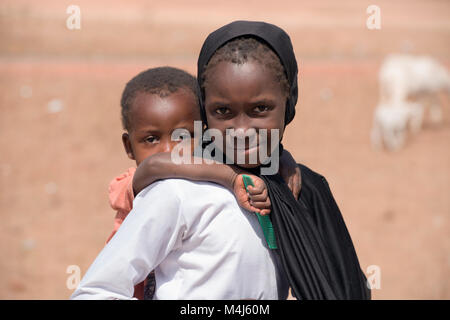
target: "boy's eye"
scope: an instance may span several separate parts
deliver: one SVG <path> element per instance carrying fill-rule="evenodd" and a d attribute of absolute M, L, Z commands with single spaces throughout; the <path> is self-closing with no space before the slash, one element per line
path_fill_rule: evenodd
<path fill-rule="evenodd" d="M 216 109 L 215 112 L 220 115 L 222 115 L 229 114 L 230 112 L 229 108 L 225 107 L 220 107 Z"/>
<path fill-rule="evenodd" d="M 145 141 L 149 143 L 154 143 L 158 142 L 158 138 L 155 136 L 150 136 L 146 138 Z"/>
<path fill-rule="evenodd" d="M 256 113 L 260 113 L 265 112 L 269 110 L 269 107 L 264 105 L 259 105 L 261 106 L 256 106 L 254 109 L 254 110 Z"/>

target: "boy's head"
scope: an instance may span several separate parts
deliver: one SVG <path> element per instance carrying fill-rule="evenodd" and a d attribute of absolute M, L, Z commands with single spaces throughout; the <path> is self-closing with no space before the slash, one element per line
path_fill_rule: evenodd
<path fill-rule="evenodd" d="M 179 141 L 171 141 L 173 130 L 182 128 L 187 129 L 193 136 L 194 128 L 194 121 L 201 119 L 198 103 L 198 85 L 195 77 L 180 69 L 169 67 L 160 67 L 147 70 L 139 74 L 128 82 L 122 94 L 121 105 L 122 125 L 127 132 L 122 135 L 123 144 L 130 159 L 136 160 L 137 164 L 149 156 L 161 152 L 170 152 Z"/>

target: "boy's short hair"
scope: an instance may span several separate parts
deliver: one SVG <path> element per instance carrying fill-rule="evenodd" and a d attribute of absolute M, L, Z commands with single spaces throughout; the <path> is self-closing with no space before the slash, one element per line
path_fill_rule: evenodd
<path fill-rule="evenodd" d="M 197 103 L 198 103 L 198 84 L 195 77 L 183 70 L 176 68 L 166 66 L 149 69 L 140 73 L 129 81 L 126 85 L 121 98 L 121 115 L 123 128 L 128 131 L 130 131 L 131 125 L 129 117 L 131 107 L 138 93 L 143 93 L 156 94 L 163 98 L 172 94 L 182 88 L 190 90 L 193 94 Z"/>

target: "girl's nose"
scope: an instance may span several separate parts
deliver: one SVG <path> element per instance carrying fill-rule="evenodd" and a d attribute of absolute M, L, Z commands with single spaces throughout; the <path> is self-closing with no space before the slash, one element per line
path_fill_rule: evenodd
<path fill-rule="evenodd" d="M 234 129 L 234 131 L 239 132 L 247 132 L 247 130 L 252 128 L 252 123 L 251 119 L 244 114 L 239 114 L 241 115 L 237 116 L 231 120 L 229 127 L 230 129 Z"/>
<path fill-rule="evenodd" d="M 251 137 L 255 136 L 257 132 L 256 132 L 255 128 L 244 128 L 240 127 L 242 128 L 235 128 L 235 129 L 230 131 L 231 136 L 234 138 L 239 139 L 243 139 L 247 137 Z"/>

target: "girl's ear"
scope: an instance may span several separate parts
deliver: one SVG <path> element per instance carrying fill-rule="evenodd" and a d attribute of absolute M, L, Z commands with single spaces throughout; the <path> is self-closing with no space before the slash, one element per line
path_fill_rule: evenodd
<path fill-rule="evenodd" d="M 131 160 L 135 160 L 135 157 L 132 148 L 131 142 L 128 133 L 123 133 L 122 137 L 122 141 L 126 152 L 128 156 Z"/>

